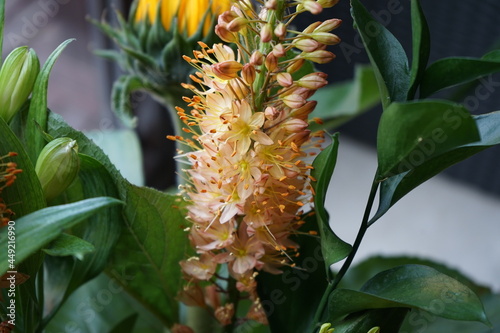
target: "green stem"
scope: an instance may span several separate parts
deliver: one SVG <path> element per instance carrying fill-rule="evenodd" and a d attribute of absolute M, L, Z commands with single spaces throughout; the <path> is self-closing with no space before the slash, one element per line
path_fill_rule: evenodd
<path fill-rule="evenodd" d="M 234 306 L 234 313 L 231 322 L 231 324 L 225 326 L 223 332 L 226 333 L 232 333 L 234 329 L 236 326 L 236 322 L 238 306 L 239 298 L 239 292 L 236 287 L 236 282 L 235 278 L 229 277 L 228 284 L 228 294 L 229 302 L 233 304 Z"/>
<path fill-rule="evenodd" d="M 349 268 L 355 256 L 365 234 L 369 226 L 368 222 L 373 205 L 374 200 L 378 189 L 379 183 L 376 179 L 374 179 L 364 213 L 362 221 L 355 240 L 353 244 L 352 249 L 335 278 L 328 286 L 324 293 L 319 305 L 313 321 L 313 325 L 317 325 L 324 317 L 328 302 L 329 296 L 337 287 Z"/>

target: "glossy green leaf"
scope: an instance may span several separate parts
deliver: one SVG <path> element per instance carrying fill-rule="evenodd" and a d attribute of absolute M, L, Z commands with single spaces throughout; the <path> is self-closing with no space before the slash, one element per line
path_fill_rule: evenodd
<path fill-rule="evenodd" d="M 402 308 L 388 308 L 384 309 L 374 309 L 355 313 L 338 322 L 334 322 L 332 327 L 335 328 L 334 333 L 367 333 L 372 328 L 377 326 L 380 327 L 380 332 L 387 333 L 396 333 L 400 332 L 400 328 L 408 312 L 408 309 Z"/>
<path fill-rule="evenodd" d="M 325 122 L 321 125 L 311 125 L 314 130 L 319 129 L 329 129 L 337 127 L 357 116 L 369 110 L 380 103 L 380 97 L 377 86 L 377 81 L 372 67 L 367 65 L 357 65 L 355 68 L 354 79 L 347 81 L 329 85 L 320 89 L 315 93 L 314 98 L 318 103 L 311 116 L 320 118 Z"/>
<path fill-rule="evenodd" d="M 382 216 L 399 200 L 412 190 L 450 166 L 455 164 L 491 146 L 500 144 L 500 112 L 495 112 L 482 115 L 472 116 L 478 129 L 481 140 L 459 147 L 439 156 L 432 158 L 417 166 L 412 170 L 388 178 L 382 181 L 380 185 L 380 199 L 379 206 L 376 213 L 370 221 L 370 225 Z M 457 115 L 447 119 L 455 126 L 460 126 L 463 118 Z"/>
<path fill-rule="evenodd" d="M 324 206 L 327 192 L 336 163 L 339 144 L 338 133 L 332 135 L 332 143 L 319 154 L 315 159 L 313 163 L 313 168 L 311 175 L 317 180 L 312 183 L 315 193 L 314 201 L 316 213 L 318 217 L 319 233 L 321 237 L 322 253 L 325 260 L 325 268 L 327 272 L 328 279 L 332 279 L 330 268 L 331 265 L 343 259 L 348 256 L 352 248 L 349 244 L 340 239 L 332 230 L 329 223 L 329 216 Z"/>
<path fill-rule="evenodd" d="M 392 33 L 387 30 L 384 26 L 373 18 L 365 7 L 361 4 L 359 0 L 351 0 L 351 14 L 354 20 L 355 25 L 360 35 L 375 72 L 377 79 L 381 98 L 384 109 L 392 102 L 401 101 L 405 101 L 407 96 L 410 82 L 410 73 L 406 54 L 402 46 Z"/>
<path fill-rule="evenodd" d="M 371 279 L 358 291 L 347 289 L 337 289 L 331 293 L 329 301 L 329 312 L 332 319 L 338 319 L 348 314 L 368 309 L 392 308 L 397 307 L 417 309 L 426 311 L 438 316 L 454 320 L 475 321 L 489 324 L 485 314 L 483 306 L 479 298 L 471 289 L 454 279 L 430 267 L 419 265 L 403 265 L 381 272 Z"/>
<path fill-rule="evenodd" d="M 125 330 L 120 332 L 151 333 L 164 332 L 164 327 L 151 313 L 134 300 L 116 280 L 110 278 L 103 273 L 94 279 L 85 284 L 73 293 L 58 312 L 48 324 L 45 330 L 47 332 L 77 332 L 94 333 L 109 332 L 129 318 L 139 314 L 134 326 L 130 325 L 129 329 L 134 329 L 130 331 Z M 124 272 L 120 272 L 123 279 L 127 281 L 133 277 Z"/>
<path fill-rule="evenodd" d="M 452 57 L 441 59 L 435 62 L 428 67 L 422 80 L 420 90 L 420 97 L 425 98 L 440 90 L 460 84 L 472 81 L 487 75 L 500 71 L 500 52 L 496 50 L 487 54 L 481 58 Z"/>
<path fill-rule="evenodd" d="M 84 259 L 84 255 L 95 251 L 95 247 L 90 243 L 80 238 L 66 233 L 63 233 L 58 237 L 45 248 L 42 250 L 47 254 L 53 256 L 74 256 L 80 260 Z"/>
<path fill-rule="evenodd" d="M 377 141 L 377 149 L 379 168 L 378 179 L 383 179 L 389 176 L 399 174 L 417 167 L 426 161 L 462 145 L 477 141 L 480 139 L 476 125 L 472 117 L 465 108 L 461 105 L 443 101 L 417 101 L 419 102 L 392 103 L 382 115 L 379 125 Z"/>
<path fill-rule="evenodd" d="M 34 253 L 59 236 L 65 228 L 69 228 L 77 224 L 93 214 L 104 208 L 121 203 L 118 199 L 103 197 L 97 198 L 89 199 L 70 204 L 50 207 L 39 210 L 16 220 L 15 232 L 16 234 L 16 262 L 20 263 L 30 255 Z M 7 251 L 0 251 L 0 269 L 1 275 L 8 270 Z M 8 244 L 7 228 L 0 229 L 0 244 Z"/>
<path fill-rule="evenodd" d="M 29 156 L 33 163 L 36 163 L 38 155 L 45 145 L 46 142 L 44 138 L 43 133 L 39 130 L 46 131 L 47 127 L 47 119 L 48 115 L 47 110 L 47 96 L 49 76 L 52 69 L 57 59 L 68 44 L 75 39 L 68 39 L 62 43 L 51 53 L 41 70 L 34 85 L 28 115 L 26 126 L 26 142 Z"/>
<path fill-rule="evenodd" d="M 189 241 L 186 233 L 183 229 L 188 225 L 185 219 L 185 210 L 181 208 L 182 203 L 179 197 L 165 194 L 152 189 L 136 187 L 131 184 L 127 190 L 126 206 L 124 212 L 126 219 L 124 229 L 115 247 L 110 259 L 110 266 L 111 272 L 124 272 L 133 277 L 130 281 L 123 281 L 120 277 L 113 274 L 127 289 L 130 293 L 149 308 L 169 327 L 178 321 L 178 304 L 175 297 L 181 285 L 181 273 L 179 261 L 185 259 L 187 254 Z"/>
<path fill-rule="evenodd" d="M 257 279 L 259 296 L 268 314 L 268 320 L 272 332 L 302 333 L 307 331 L 313 325 L 312 320 L 325 290 L 327 286 L 327 277 L 324 268 L 324 259 L 322 255 L 322 246 L 319 237 L 302 234 L 293 238 L 300 246 L 300 256 L 294 259 L 296 267 L 282 267 L 283 274 L 275 275 L 263 272 L 259 273 Z M 305 219 L 305 223 L 300 230 L 306 233 L 311 230 L 317 230 L 317 223 L 314 216 Z"/>
<path fill-rule="evenodd" d="M 412 29 L 412 62 L 410 78 L 410 82 L 411 82 L 407 98 L 412 100 L 425 72 L 430 52 L 430 32 L 423 12 L 419 0 L 411 0 L 411 7 Z"/>

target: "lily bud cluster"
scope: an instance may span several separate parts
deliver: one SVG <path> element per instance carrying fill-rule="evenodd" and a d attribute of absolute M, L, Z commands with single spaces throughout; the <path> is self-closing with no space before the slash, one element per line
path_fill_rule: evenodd
<path fill-rule="evenodd" d="M 317 103 L 309 100 L 316 90 L 326 85 L 326 73 L 301 71 L 306 62 L 326 63 L 336 56 L 325 47 L 339 42 L 339 38 L 329 32 L 341 23 L 336 19 L 314 23 L 301 32 L 289 29 L 291 21 L 300 13 L 316 6 L 322 8 L 332 5 L 333 1 L 300 1 L 291 3 L 283 0 L 264 1 L 258 13 L 249 1 L 242 0 L 220 15 L 215 31 L 223 41 L 236 44 L 236 51 L 227 45 L 217 44 L 211 46 L 199 41 L 200 49 L 183 58 L 197 70 L 190 78 L 196 84 L 183 84 L 184 88 L 191 90 L 195 96 L 183 98 L 190 110 L 177 107 L 178 115 L 185 125 L 186 136 L 168 136 L 189 146 L 189 151 L 178 156 L 191 166 L 185 170 L 186 182 L 180 189 L 188 202 L 190 226 L 187 231 L 197 255 L 180 263 L 188 283 L 180 297 L 186 304 L 212 307 L 215 316 L 223 326 L 234 321 L 234 299 L 230 298 L 223 302 L 225 290 L 218 281 L 220 265 L 227 265 L 230 279 L 234 279 L 237 292 L 244 295 L 253 302 L 246 318 L 266 323 L 266 317 L 256 291 L 256 276 L 261 270 L 280 275 L 284 265 L 294 266 L 293 257 L 299 255 L 298 244 L 291 239 L 303 223 L 302 217 L 312 202 L 313 192 L 310 171 L 312 158 L 321 150 L 324 133 L 312 133 L 308 128 L 310 115 Z M 294 13 L 285 17 L 284 12 L 293 7 L 297 8 Z M 204 281 L 213 282 L 206 288 Z"/>

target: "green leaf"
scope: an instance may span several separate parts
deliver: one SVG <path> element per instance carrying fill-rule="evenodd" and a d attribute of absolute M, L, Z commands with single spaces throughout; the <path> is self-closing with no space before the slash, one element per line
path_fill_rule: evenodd
<path fill-rule="evenodd" d="M 500 143 L 500 111 L 472 117 L 479 131 L 480 140 L 472 143 L 461 146 L 444 154 L 430 159 L 419 165 L 416 165 L 413 170 L 396 175 L 383 180 L 380 186 L 380 199 L 379 206 L 376 213 L 369 222 L 370 225 L 382 216 L 398 201 L 412 190 L 450 166 L 455 164 L 489 147 Z M 460 127 L 462 123 L 463 118 L 457 114 L 447 119 L 453 127 Z"/>
<path fill-rule="evenodd" d="M 16 220 L 15 230 L 16 256 L 16 262 L 21 262 L 59 236 L 65 228 L 70 228 L 103 208 L 122 203 L 114 198 L 102 197 L 85 200 L 70 204 L 50 207 L 45 208 L 20 218 Z M 5 273 L 9 268 L 8 263 L 7 251 L 0 251 L 0 270 L 1 274 Z M 0 244 L 7 244 L 8 241 L 7 228 L 0 229 Z"/>
<path fill-rule="evenodd" d="M 407 97 L 409 99 L 413 99 L 416 91 L 425 72 L 430 52 L 430 32 L 423 12 L 419 0 L 412 0 L 411 3 L 412 31 L 412 43 L 413 47 L 412 54 L 413 54 L 412 61 L 410 82 L 411 82 Z"/>
<path fill-rule="evenodd" d="M 39 127 L 45 132 L 47 128 L 47 96 L 49 76 L 56 60 L 67 45 L 75 39 L 68 39 L 59 45 L 50 55 L 39 73 L 34 85 L 32 95 L 26 126 L 26 143 L 28 147 L 28 153 L 34 165 L 37 159 L 38 155 L 45 145 L 45 140 L 42 133 L 40 132 Z"/>
<path fill-rule="evenodd" d="M 48 247 L 42 250 L 47 254 L 53 256 L 74 256 L 80 260 L 83 259 L 85 254 L 95 251 L 95 247 L 90 243 L 80 238 L 66 233 L 62 233 L 59 237 L 57 237 L 54 241 L 50 243 Z"/>
<path fill-rule="evenodd" d="M 400 332 L 400 328 L 408 312 L 408 309 L 402 308 L 388 308 L 386 309 L 374 309 L 352 314 L 341 321 L 332 323 L 334 328 L 335 328 L 334 333 L 365 333 L 374 327 L 380 327 L 380 332 L 387 333 L 396 333 Z"/>
<path fill-rule="evenodd" d="M 113 84 L 111 100 L 112 100 L 112 106 L 113 110 L 118 117 L 122 121 L 124 125 L 130 128 L 136 127 L 137 123 L 137 117 L 133 113 L 133 106 L 130 100 L 132 92 L 140 89 L 144 87 L 142 81 L 138 77 L 130 75 L 123 75 Z"/>
<path fill-rule="evenodd" d="M 320 118 L 324 121 L 324 125 L 312 126 L 313 130 L 320 129 L 328 129 L 337 127 L 348 121 L 354 117 L 363 113 L 380 103 L 380 96 L 378 91 L 376 78 L 372 67 L 368 65 L 356 65 L 355 70 L 354 78 L 348 81 L 330 85 L 320 89 L 315 93 L 314 98 L 318 103 L 311 116 Z"/>
<path fill-rule="evenodd" d="M 496 50 L 490 52 L 481 58 L 456 57 L 452 57 L 441 59 L 435 62 L 428 67 L 422 80 L 420 91 L 420 98 L 425 98 L 440 90 L 460 84 L 472 81 L 487 75 L 500 71 L 500 52 Z"/>
<path fill-rule="evenodd" d="M 305 234 L 297 235 L 294 239 L 300 246 L 300 256 L 294 260 L 297 267 L 283 267 L 283 274 L 275 275 L 262 272 L 257 276 L 259 297 L 268 314 L 268 320 L 272 332 L 302 333 L 307 331 L 312 325 L 313 318 L 327 285 L 327 278 L 325 270 L 323 269 L 324 261 L 321 242 L 319 238 Z M 304 226 L 299 230 L 306 232 L 318 229 L 314 216 L 306 219 Z"/>
<path fill-rule="evenodd" d="M 380 273 L 367 282 L 360 291 L 345 289 L 337 289 L 331 293 L 329 301 L 329 312 L 332 319 L 338 319 L 348 314 L 363 310 L 370 309 L 392 308 L 399 307 L 423 310 L 444 318 L 468 321 L 476 321 L 489 324 L 482 303 L 476 294 L 466 286 L 454 279 L 430 267 L 419 265 L 403 265 Z"/>
<path fill-rule="evenodd" d="M 379 125 L 377 143 L 377 148 L 379 168 L 379 179 L 402 173 L 415 168 L 432 158 L 438 156 L 459 146 L 481 140 L 475 123 L 472 117 L 462 105 L 444 101 L 417 101 L 419 102 L 392 103 L 382 115 Z"/>
<path fill-rule="evenodd" d="M 0 61 L 2 57 L 4 33 L 5 11 L 5 0 L 0 0 Z M 2 62 L 1 60 L 0 63 Z"/>
<path fill-rule="evenodd" d="M 134 313 L 124 319 L 113 328 L 109 333 L 130 333 L 132 332 L 138 317 L 138 313 Z"/>
<path fill-rule="evenodd" d="M 314 203 L 316 213 L 318 217 L 318 226 L 321 239 L 323 257 L 325 258 L 325 267 L 329 280 L 332 278 L 330 268 L 331 265 L 347 257 L 352 249 L 351 245 L 343 241 L 334 233 L 329 224 L 329 216 L 324 206 L 326 195 L 336 163 L 339 144 L 338 133 L 332 135 L 332 143 L 319 154 L 315 159 L 313 163 L 313 169 L 311 173 L 312 177 L 316 179 L 312 184 L 315 191 Z"/>
<path fill-rule="evenodd" d="M 384 109 L 392 102 L 401 101 L 405 101 L 407 96 L 410 82 L 410 75 L 407 56 L 402 46 L 392 33 L 387 30 L 383 25 L 375 20 L 359 0 L 351 0 L 351 14 L 354 20 L 355 27 L 357 28 L 374 69 L 378 84 L 381 98 Z"/>
<path fill-rule="evenodd" d="M 48 324 L 45 330 L 47 332 L 71 332 L 94 333 L 109 332 L 125 320 L 137 314 L 140 314 L 134 326 L 130 325 L 129 329 L 135 328 L 129 332 L 143 333 L 148 333 L 163 332 L 164 328 L 160 322 L 148 311 L 134 300 L 116 280 L 110 278 L 104 274 L 100 274 L 99 276 L 85 284 L 73 293 L 68 299 L 59 311 Z M 120 272 L 123 279 L 127 281 L 135 278 L 125 272 Z"/>
<path fill-rule="evenodd" d="M 18 174 L 16 179 L 13 185 L 2 190 L 2 198 L 7 205 L 14 205 L 12 208 L 16 213 L 15 217 L 18 218 L 37 210 L 44 208 L 46 204 L 42 188 L 34 169 L 34 166 L 28 156 L 22 144 L 8 126 L 2 118 L 0 121 L 0 156 L 4 156 L 10 152 L 17 152 L 17 156 L 8 158 L 8 161 L 16 163 L 18 168 L 23 169 L 22 173 Z"/>
<path fill-rule="evenodd" d="M 127 192 L 126 204 L 124 213 L 126 217 L 125 226 L 110 258 L 110 268 L 112 275 L 118 279 L 132 295 L 159 317 L 168 327 L 178 321 L 178 303 L 175 298 L 181 284 L 181 272 L 179 261 L 185 259 L 189 243 L 187 235 L 183 229 L 186 227 L 185 212 L 179 197 L 169 195 L 150 189 L 129 185 Z M 134 278 L 129 281 L 123 281 L 120 276 L 116 276 L 113 272 L 126 272 Z"/>

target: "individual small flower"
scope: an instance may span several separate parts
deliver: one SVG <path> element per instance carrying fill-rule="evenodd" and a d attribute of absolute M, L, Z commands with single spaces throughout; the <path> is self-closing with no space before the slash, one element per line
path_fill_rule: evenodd
<path fill-rule="evenodd" d="M 228 303 L 223 306 L 221 306 L 215 309 L 215 317 L 223 327 L 224 326 L 231 324 L 234 313 L 234 304 L 232 303 Z"/>
<path fill-rule="evenodd" d="M 1 67 L 0 72 L 0 116 L 8 123 L 12 118 L 20 109 L 26 101 L 31 93 L 36 79 L 40 70 L 40 66 L 38 58 L 34 50 L 24 46 L 15 49 L 8 55 Z"/>
<path fill-rule="evenodd" d="M 247 313 L 246 318 L 256 321 L 264 325 L 268 325 L 268 322 L 266 314 L 262 305 L 260 301 L 260 299 L 256 299 L 252 304 L 249 309 Z"/>
<path fill-rule="evenodd" d="M 213 256 L 207 253 L 203 253 L 200 257 L 192 257 L 180 263 L 182 268 L 185 273 L 199 280 L 208 280 L 212 277 L 215 272 L 217 264 L 213 259 Z"/>

